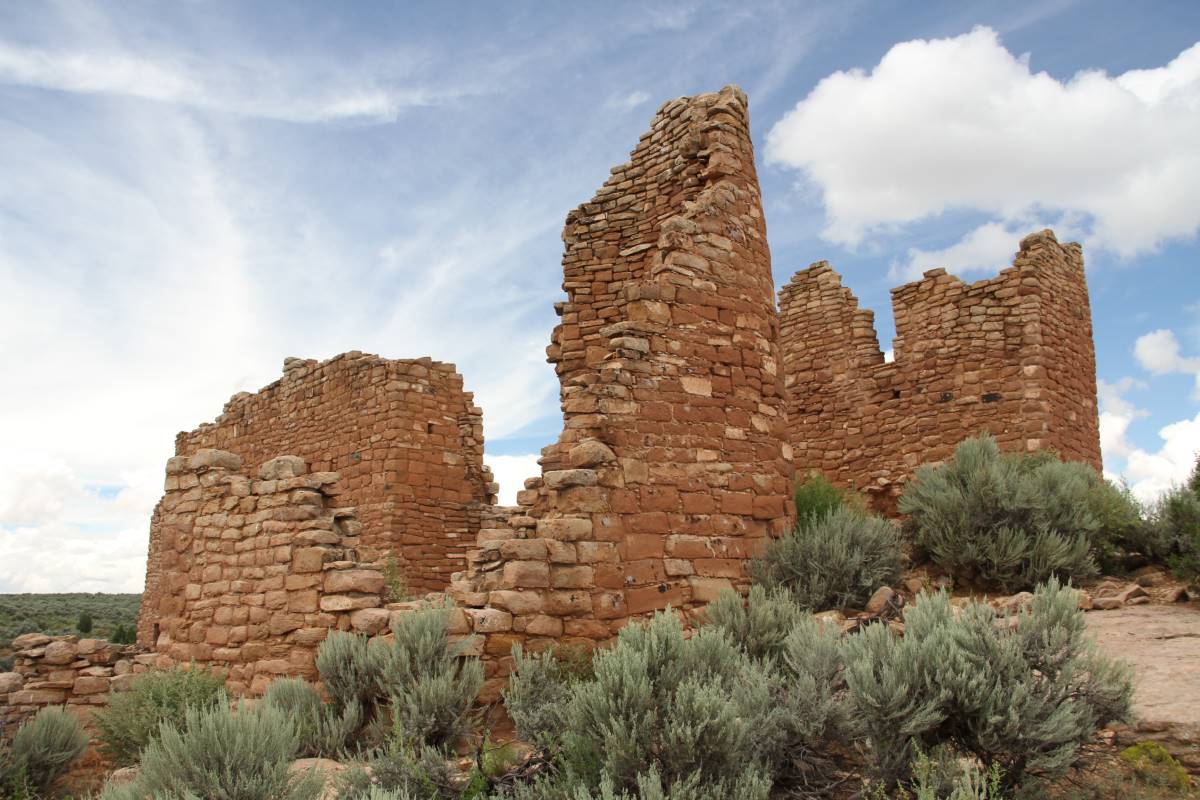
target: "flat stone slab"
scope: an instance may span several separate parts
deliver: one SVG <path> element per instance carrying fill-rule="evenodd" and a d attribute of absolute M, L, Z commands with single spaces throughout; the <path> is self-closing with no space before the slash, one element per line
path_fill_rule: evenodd
<path fill-rule="evenodd" d="M 1123 744 L 1142 739 L 1158 740 L 1193 771 L 1200 767 L 1200 603 L 1131 606 L 1109 611 L 1095 611 L 1085 614 L 1089 629 L 1107 654 L 1131 664 L 1135 669 L 1134 729 L 1119 737 Z"/>

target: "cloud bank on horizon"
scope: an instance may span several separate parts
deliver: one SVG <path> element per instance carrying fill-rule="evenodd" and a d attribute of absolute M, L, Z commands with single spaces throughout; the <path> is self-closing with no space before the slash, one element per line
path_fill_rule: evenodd
<path fill-rule="evenodd" d="M 118 6 L 82 3 L 0 13 L 0 317 L 7 390 L 0 395 L 0 591 L 140 591 L 149 518 L 175 432 L 214 417 L 231 394 L 269 384 L 286 355 L 325 358 L 349 349 L 454 361 L 484 408 L 488 458 L 507 504 L 537 468 L 537 451 L 558 434 L 557 383 L 543 359 L 561 279 L 558 235 L 566 210 L 586 198 L 635 142 L 658 102 L 737 81 L 750 92 L 764 159 L 760 174 L 779 270 L 831 249 L 865 303 L 884 304 L 888 285 L 936 265 L 962 273 L 991 272 L 1008 261 L 1021 235 L 1047 225 L 1087 247 L 1101 365 L 1102 436 L 1107 469 L 1147 500 L 1186 474 L 1200 445 L 1200 307 L 1196 236 L 1200 203 L 1200 44 L 1148 45 L 1138 66 L 1115 69 L 1097 60 L 1109 50 L 1085 47 L 1051 74 L 1032 65 L 1057 42 L 1035 37 L 1041 7 L 1016 9 L 1019 22 L 962 18 L 947 32 L 944 10 L 885 41 L 889 27 L 845 9 L 799 14 L 782 6 L 707 15 L 704 8 L 623 6 L 603 18 L 514 6 L 508 19 L 461 11 L 447 19 L 383 19 L 301 4 L 291 20 L 231 4 L 224 15 L 174 7 L 159 20 L 134 20 Z M 1168 271 L 1171 289 L 1135 303 L 1107 295 L 1105 286 Z M 860 44 L 847 63 L 816 44 L 826 40 Z M 872 263 L 884 249 L 906 256 Z"/>

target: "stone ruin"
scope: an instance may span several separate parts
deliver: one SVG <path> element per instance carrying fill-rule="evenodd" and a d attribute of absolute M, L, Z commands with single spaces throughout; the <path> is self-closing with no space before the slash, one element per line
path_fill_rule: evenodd
<path fill-rule="evenodd" d="M 258 465 L 281 454 L 298 455 L 313 472 L 337 472 L 341 503 L 354 508 L 363 531 L 354 545 L 366 560 L 394 559 L 412 591 L 444 590 L 454 572 L 461 570 L 486 517 L 492 513 L 497 488 L 483 460 L 482 414 L 453 366 L 428 359 L 390 360 L 351 351 L 321 363 L 311 360 L 287 359 L 282 377 L 256 394 L 242 393 L 232 398 L 216 421 L 176 436 L 176 458 L 193 456 L 205 449 L 227 450 L 247 465 Z M 152 518 L 146 585 L 138 629 L 139 643 L 154 644 L 161 596 L 180 590 L 178 560 L 166 555 L 162 517 L 173 487 L 168 475 L 168 493 Z M 173 559 L 164 571 L 164 556 Z"/>
<path fill-rule="evenodd" d="M 873 312 L 859 308 L 856 299 L 825 261 L 796 273 L 779 293 L 780 341 L 788 400 L 789 435 L 798 471 L 818 470 L 837 484 L 864 492 L 876 510 L 893 515 L 905 482 L 919 464 L 947 459 L 960 440 L 988 431 L 1003 449 L 1020 451 L 1054 449 L 1065 459 L 1083 461 L 1101 470 L 1092 323 L 1080 245 L 1059 243 L 1048 229 L 1024 238 L 1012 266 L 991 279 L 968 284 L 938 268 L 926 272 L 922 280 L 891 290 L 896 328 L 893 362 L 885 362 L 873 324 Z"/>
<path fill-rule="evenodd" d="M 669 606 L 688 617 L 723 590 L 747 586 L 746 561 L 790 526 L 794 477 L 817 468 L 842 485 L 863 491 L 886 513 L 915 465 L 947 456 L 959 440 L 986 430 L 1010 450 L 1049 448 L 1100 467 L 1090 315 L 1079 245 L 1059 245 L 1049 231 L 1025 239 L 1012 269 L 970 286 L 939 270 L 893 292 L 897 327 L 894 362 L 884 364 L 871 319 L 826 263 L 798 273 L 780 292 L 778 312 L 744 93 L 729 88 L 664 104 L 626 163 L 618 166 L 593 198 L 569 214 L 564 232 L 564 301 L 547 355 L 559 378 L 564 427 L 511 509 L 495 506 L 496 485 L 483 464 L 482 416 L 453 366 L 425 359 L 393 361 L 351 352 L 322 363 L 288 359 L 283 378 L 255 394 L 237 394 L 214 423 L 180 435 L 167 469 L 166 493 L 154 513 L 139 636 L 138 665 L 210 664 L 227 671 L 232 689 L 256 695 L 277 675 L 315 676 L 315 650 L 331 629 L 380 635 L 416 602 L 388 603 L 382 568 L 394 558 L 411 589 L 443 593 L 453 600 L 452 632 L 470 639 L 487 672 L 484 700 L 498 696 L 516 643 L 534 651 L 560 642 L 591 646 L 611 638 L 625 623 Z M 30 666 L 22 693 L 44 684 Z"/>

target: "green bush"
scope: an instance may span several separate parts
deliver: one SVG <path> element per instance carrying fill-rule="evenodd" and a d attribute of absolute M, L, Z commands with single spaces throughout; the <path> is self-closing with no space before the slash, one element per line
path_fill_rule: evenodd
<path fill-rule="evenodd" d="M 332 632 L 317 651 L 316 666 L 331 699 L 332 710 L 322 712 L 327 720 L 316 728 L 345 737 L 341 749 L 360 750 L 381 744 L 391 725 L 391 735 L 410 747 L 425 746 L 440 747 L 451 743 L 470 729 L 475 699 L 483 683 L 483 669 L 478 659 L 462 657 L 466 644 L 451 641 L 447 622 L 448 606 L 432 605 L 401 616 L 392 626 L 393 640 L 389 643 L 356 634 Z M 331 748 L 335 741 L 327 736 L 322 747 Z"/>
<path fill-rule="evenodd" d="M 840 508 L 846 507 L 862 509 L 863 504 L 860 496 L 855 493 L 843 490 L 835 486 L 820 472 L 812 472 L 807 479 L 797 485 L 794 492 L 794 499 L 796 510 L 796 518 L 800 524 L 808 524 L 814 522 Z"/>
<path fill-rule="evenodd" d="M 764 797 L 769 781 L 756 753 L 757 719 L 771 703 L 768 674 L 718 629 L 706 628 L 687 639 L 674 613 L 660 613 L 646 625 L 636 624 L 623 628 L 614 647 L 594 654 L 591 679 L 567 681 L 548 656 L 520 657 L 507 698 L 517 710 L 514 716 L 521 737 L 540 743 L 555 743 L 552 726 L 558 726 L 557 751 L 562 760 L 558 777 L 521 788 L 516 797 L 620 797 L 622 792 L 643 792 L 643 796 Z M 540 682 L 557 706 L 539 704 L 535 695 Z"/>
<path fill-rule="evenodd" d="M 147 672 L 137 677 L 127 691 L 110 693 L 108 704 L 94 714 L 101 752 L 117 766 L 129 766 L 137 763 L 142 751 L 159 732 L 160 726 L 164 721 L 176 723 L 185 718 L 185 712 L 192 708 L 208 709 L 228 704 L 223 678 L 220 674 L 197 668 L 177 668 L 169 670 Z"/>
<path fill-rule="evenodd" d="M 801 608 L 816 610 L 864 603 L 879 586 L 890 584 L 898 577 L 902 561 L 902 553 L 899 533 L 891 522 L 843 505 L 808 524 L 798 524 L 792 532 L 768 543 L 761 557 L 752 561 L 748 569 L 755 582 L 771 591 L 786 591 Z"/>
<path fill-rule="evenodd" d="M 522 738 L 534 745 L 549 750 L 553 749 L 559 741 L 565 728 L 567 711 L 577 686 L 584 677 L 573 671 L 551 651 L 526 655 L 519 644 L 513 647 L 514 663 L 508 686 L 504 692 L 505 708 Z"/>
<path fill-rule="evenodd" d="M 935 466 L 922 466 L 900 500 L 900 512 L 907 514 L 917 547 L 959 580 L 1005 591 L 1028 589 L 1050 578 L 1082 578 L 1097 572 L 1091 549 L 1102 524 L 1095 509 L 1104 482 L 1088 465 L 1075 462 L 1060 462 L 1050 454 L 1004 455 L 989 436 L 962 441 L 950 462 Z"/>
<path fill-rule="evenodd" d="M 1125 484 L 1117 484 L 1103 479 L 1090 496 L 1092 511 L 1098 522 L 1098 529 L 1093 538 L 1093 552 L 1102 572 L 1106 574 L 1118 574 L 1125 571 L 1129 555 L 1137 554 L 1154 561 L 1164 561 L 1168 554 L 1169 543 L 1145 517 L 1143 509 Z"/>
<path fill-rule="evenodd" d="M 114 644 L 132 644 L 136 642 L 136 626 L 126 625 L 122 623 L 118 623 L 109 638 L 109 641 Z"/>
<path fill-rule="evenodd" d="M 1200 583 L 1200 459 L 1185 484 L 1173 488 L 1158 499 L 1150 511 L 1150 525 L 1173 571 L 1179 578 L 1194 583 Z"/>
<path fill-rule="evenodd" d="M 82 634 L 87 634 L 91 632 L 93 628 L 93 620 L 91 616 L 88 612 L 85 611 L 80 613 L 75 626 L 77 631 Z"/>
<path fill-rule="evenodd" d="M 388 653 L 386 676 L 394 723 L 394 735 L 407 742 L 437 747 L 451 744 L 470 729 L 475 702 L 484 680 L 483 668 L 478 658 L 463 658 L 466 642 L 451 642 L 447 621 L 450 606 L 433 605 L 401 616 L 392 624 L 393 641 Z"/>
<path fill-rule="evenodd" d="M 903 779 L 916 754 L 941 746 L 978 760 L 985 770 L 1000 773 L 1005 791 L 1020 786 L 1029 778 L 1060 775 L 1104 724 L 1128 717 L 1132 690 L 1128 668 L 1101 655 L 1087 636 L 1075 592 L 1052 581 L 1036 590 L 1029 610 L 1021 614 L 1014 629 L 999 629 L 992 607 L 977 602 L 964 608 L 957 620 L 946 595 L 924 596 L 906 616 L 904 636 L 898 636 L 885 626 L 873 626 L 848 641 L 846 677 L 855 721 L 869 746 L 875 772 L 890 786 Z"/>
<path fill-rule="evenodd" d="M 323 786 L 322 777 L 314 773 L 292 776 L 288 768 L 298 753 L 299 739 L 295 726 L 282 712 L 270 707 L 244 708 L 234 711 L 222 705 L 208 708 L 187 708 L 178 726 L 166 721 L 143 752 L 140 773 L 130 785 L 106 790 L 104 800 L 131 800 L 148 796 L 156 798 L 203 798 L 207 800 L 310 800 L 320 796 Z"/>
<path fill-rule="evenodd" d="M 1149 785 L 1167 787 L 1182 791 L 1188 789 L 1191 784 L 1189 773 L 1167 750 L 1157 743 L 1147 741 L 1138 743 L 1122 751 L 1119 757 L 1131 766 L 1140 781 Z"/>
<path fill-rule="evenodd" d="M 361 706 L 355 703 L 342 707 L 325 704 L 316 689 L 301 678 L 282 678 L 271 682 L 262 701 L 294 722 L 299 739 L 299 754 L 305 757 L 337 758 L 345 755 L 353 744 L 363 725 Z"/>
<path fill-rule="evenodd" d="M 60 707 L 45 707 L 18 729 L 6 753 L 0 754 L 0 790 L 14 798 L 44 796 L 83 754 L 89 739 L 82 730 L 76 717 Z"/>
<path fill-rule="evenodd" d="M 410 797 L 416 800 L 459 800 L 460 794 L 455 784 L 455 777 L 444 753 L 435 748 L 427 747 L 409 748 L 398 743 L 373 754 L 365 764 L 360 763 L 345 772 L 338 781 L 337 794 L 338 800 L 368 800 L 382 792 L 393 792 L 402 797 Z"/>
<path fill-rule="evenodd" d="M 761 586 L 756 585 L 751 587 L 748 597 L 744 598 L 733 590 L 726 590 L 706 607 L 704 617 L 706 625 L 724 632 L 730 640 L 739 645 L 751 658 L 775 662 L 783 655 L 789 637 L 799 624 L 808 616 L 786 591 L 769 592 Z"/>

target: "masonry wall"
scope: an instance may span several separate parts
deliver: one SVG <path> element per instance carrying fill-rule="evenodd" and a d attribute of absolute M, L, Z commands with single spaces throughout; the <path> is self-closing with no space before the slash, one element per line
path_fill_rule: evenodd
<path fill-rule="evenodd" d="M 191 663 L 216 666 L 227 674 L 230 692 L 258 694 L 274 676 L 293 674 L 315 679 L 315 651 L 330 630 L 351 630 L 354 612 L 383 606 L 384 576 L 379 570 L 358 562 L 360 525 L 352 508 L 345 508 L 337 472 L 311 472 L 299 456 L 277 456 L 247 475 L 238 456 L 228 451 L 202 449 L 189 456 L 176 456 L 167 463 L 166 492 L 157 511 L 160 579 L 158 596 L 142 600 L 150 622 L 157 667 Z"/>
<path fill-rule="evenodd" d="M 28 633 L 13 639 L 14 661 L 13 671 L 0 674 L 0 739 L 10 739 L 20 725 L 42 708 L 49 706 L 65 706 L 79 715 L 85 723 L 89 720 L 91 711 L 107 702 L 108 692 L 125 689 L 136 674 L 147 670 L 154 657 L 135 645 L 119 645 L 98 639 Z"/>
<path fill-rule="evenodd" d="M 410 588 L 417 591 L 443 590 L 454 572 L 465 568 L 465 554 L 476 540 L 484 510 L 494 502 L 496 487 L 483 461 L 482 414 L 453 366 L 429 359 L 391 360 L 351 351 L 324 362 L 288 358 L 281 378 L 255 394 L 241 393 L 231 399 L 215 422 L 178 435 L 175 454 L 186 457 L 206 448 L 227 450 L 253 466 L 284 453 L 298 455 L 317 472 L 337 471 L 346 504 L 355 507 L 363 528 L 359 543 L 364 561 L 396 558 Z M 157 600 L 162 571 L 158 562 L 157 523 L 153 522 L 145 596 Z M 152 620 L 144 613 L 139 626 L 139 641 L 150 643 Z"/>
<path fill-rule="evenodd" d="M 1060 244 L 1048 229 L 1023 239 L 1012 266 L 991 279 L 968 284 L 938 268 L 927 272 L 922 280 L 892 290 L 896 329 L 893 363 L 884 363 L 870 311 L 858 308 L 857 300 L 825 261 L 798 272 L 780 292 L 780 342 L 788 392 L 789 433 L 798 474 L 817 469 L 836 483 L 865 492 L 876 509 L 892 513 L 905 482 L 919 464 L 948 458 L 960 440 L 987 431 L 1004 449 L 1022 451 L 1052 448 L 1065 458 L 1100 466 L 1095 364 L 1090 310 L 1081 250 L 1078 244 Z"/>
<path fill-rule="evenodd" d="M 617 167 L 594 198 L 569 214 L 564 232 L 564 302 L 556 307 L 561 317 L 547 352 L 560 379 L 564 429 L 558 441 L 542 451 L 542 475 L 527 480 L 509 523 L 483 529 L 468 573 L 450 587 L 478 632 L 485 632 L 493 679 L 504 672 L 512 643 L 535 648 L 557 641 L 589 645 L 611 637 L 626 621 L 669 606 L 686 612 L 712 599 L 720 590 L 746 584 L 745 560 L 787 525 L 793 477 L 778 367 L 773 285 L 744 93 L 733 87 L 664 104 L 627 163 Z"/>

